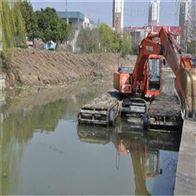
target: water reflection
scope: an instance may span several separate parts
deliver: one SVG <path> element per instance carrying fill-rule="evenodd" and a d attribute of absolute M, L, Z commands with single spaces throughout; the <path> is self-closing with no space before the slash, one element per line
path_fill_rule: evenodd
<path fill-rule="evenodd" d="M 78 84 L 74 84 L 67 88 L 39 89 L 30 89 L 24 90 L 18 89 L 10 91 L 1 95 L 0 100 L 0 195 L 15 194 L 17 191 L 19 184 L 19 175 L 22 169 L 21 166 L 21 162 L 26 147 L 31 141 L 35 133 L 39 132 L 48 134 L 55 131 L 59 121 L 62 119 L 75 119 L 78 111 L 82 104 L 86 103 L 86 101 L 90 100 L 102 93 L 111 85 L 109 84 L 105 86 L 99 85 L 104 81 L 99 81 L 99 83 L 82 81 Z"/>
<path fill-rule="evenodd" d="M 67 106 L 67 100 L 59 100 L 59 101 L 41 106 L 37 106 L 30 110 L 25 110 L 24 108 L 14 113 L 10 113 L 6 109 L 1 115 L 1 121 L 0 125 L 1 139 L 0 143 L 1 147 L 0 161 L 1 165 L 1 169 L 0 173 L 2 177 L 1 182 L 1 187 L 0 194 L 4 195 L 5 194 L 14 194 L 17 189 L 19 181 L 19 173 L 21 169 L 21 163 L 22 157 L 24 153 L 25 147 L 31 140 L 33 138 L 33 134 L 37 132 L 37 131 L 52 132 L 54 131 L 57 125 L 58 121 L 64 117 Z"/>
<path fill-rule="evenodd" d="M 130 168 L 132 165 L 134 171 L 135 191 L 135 195 L 151 195 L 151 191 L 153 192 L 153 186 L 149 192 L 146 184 L 146 180 L 150 178 L 154 178 L 161 175 L 165 172 L 160 166 L 161 157 L 160 156 L 160 152 L 161 150 L 178 152 L 179 148 L 180 140 L 181 135 L 173 135 L 166 133 L 145 132 L 142 130 L 126 129 L 130 126 L 129 123 L 122 122 L 118 124 L 113 129 L 109 128 L 105 128 L 85 126 L 78 126 L 78 134 L 80 141 L 89 143 L 102 144 L 107 144 L 112 141 L 116 149 L 118 156 L 130 156 L 131 161 Z M 170 179 L 173 187 L 172 187 L 170 191 L 168 186 L 168 194 L 173 194 L 173 191 L 175 182 Z M 175 161 L 169 163 L 171 167 L 175 168 L 177 163 Z M 175 176 L 176 171 L 174 168 L 173 173 L 170 173 L 171 176 Z M 159 190 L 159 194 L 162 192 Z"/>
<path fill-rule="evenodd" d="M 80 107 L 85 103 L 101 94 L 110 88 L 110 84 L 106 85 L 104 81 L 99 81 L 99 83 L 89 83 L 88 81 L 68 88 L 35 90 L 29 92 L 25 91 L 11 92 L 5 98 L 5 102 L 1 105 L 0 114 L 0 195 L 23 194 L 96 194 L 104 193 L 113 194 L 159 194 L 161 193 L 172 194 L 174 185 L 176 164 L 176 157 L 168 152 L 178 152 L 180 137 L 165 134 L 145 133 L 139 129 L 134 129 L 128 124 L 121 121 L 113 128 L 78 126 L 76 117 Z M 127 171 L 127 167 L 120 168 L 122 164 L 122 157 L 129 157 L 128 162 L 129 166 L 133 171 L 133 175 Z M 165 186 L 165 192 L 160 189 L 167 180 L 171 187 Z M 169 172 L 171 175 L 166 180 L 159 177 Z M 124 190 L 127 186 L 127 182 L 135 190 Z M 119 187 L 112 185 L 118 182 L 118 177 L 123 185 L 119 183 Z M 116 150 L 117 155 L 115 160 L 113 160 L 113 151 Z M 124 181 L 125 174 L 130 181 Z M 107 179 L 108 176 L 113 176 L 113 179 Z M 112 162 L 116 166 L 113 171 Z M 103 149 L 100 154 L 99 147 Z M 108 146 L 107 150 L 102 147 Z M 99 160 L 98 164 L 95 156 Z M 174 157 L 174 161 L 170 158 Z M 41 171 L 45 171 L 44 175 Z M 152 183 L 152 179 L 156 179 Z"/>

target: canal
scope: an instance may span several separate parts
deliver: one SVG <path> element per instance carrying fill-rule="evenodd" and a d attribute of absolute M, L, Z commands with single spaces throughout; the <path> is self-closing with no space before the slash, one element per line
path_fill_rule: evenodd
<path fill-rule="evenodd" d="M 174 191 L 180 136 L 175 134 L 147 133 L 141 130 L 132 128 L 125 122 L 119 120 L 113 128 L 77 126 L 77 113 L 82 105 L 97 96 L 101 94 L 112 87 L 110 83 L 106 84 L 104 80 L 99 81 L 83 82 L 73 84 L 68 88 L 55 88 L 11 91 L 6 93 L 5 98 L 2 96 L 1 101 L 0 120 L 0 146 L 1 150 L 0 157 L 0 173 L 1 177 L 0 186 L 0 195 L 23 194 L 27 195 L 46 194 L 59 194 L 110 195 L 155 195 L 160 194 L 172 195 Z"/>

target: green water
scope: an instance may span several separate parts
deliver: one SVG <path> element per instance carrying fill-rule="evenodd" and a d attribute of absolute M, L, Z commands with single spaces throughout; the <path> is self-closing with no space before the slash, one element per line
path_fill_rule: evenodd
<path fill-rule="evenodd" d="M 126 122 L 117 122 L 115 127 L 111 128 L 80 126 L 77 125 L 77 113 L 82 105 L 110 88 L 111 84 L 105 85 L 105 81 L 99 81 L 95 82 L 81 82 L 72 86 L 68 90 L 63 88 L 42 90 L 38 89 L 15 92 L 8 92 L 4 101 L 1 97 L 0 148 L 1 146 L 0 163 L 0 173 L 1 177 L 0 186 L 0 194 L 23 194 L 27 195 L 32 194 L 66 194 L 105 195 L 140 194 L 144 195 L 167 194 L 172 195 L 174 190 L 176 169 L 178 157 L 179 137 L 165 134 L 148 133 L 130 128 Z"/>

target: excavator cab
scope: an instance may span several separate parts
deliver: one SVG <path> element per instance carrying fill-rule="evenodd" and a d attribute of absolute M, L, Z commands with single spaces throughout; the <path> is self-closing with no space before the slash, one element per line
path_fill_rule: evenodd
<path fill-rule="evenodd" d="M 161 86 L 161 56 L 157 55 L 154 55 L 149 57 L 147 64 L 148 64 L 147 71 L 146 75 L 147 79 L 145 93 L 145 97 L 150 98 L 148 97 L 157 96 L 160 94 Z"/>
<path fill-rule="evenodd" d="M 127 95 L 131 94 L 132 92 L 132 82 L 131 84 L 132 76 L 133 68 L 131 67 L 127 67 L 122 65 L 118 67 L 118 71 L 114 73 L 113 81 L 113 85 L 115 89 L 116 89 L 121 93 Z"/>

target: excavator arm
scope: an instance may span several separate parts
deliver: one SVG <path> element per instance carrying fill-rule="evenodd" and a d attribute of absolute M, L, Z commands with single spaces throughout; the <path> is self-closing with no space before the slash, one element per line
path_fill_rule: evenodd
<path fill-rule="evenodd" d="M 175 83 L 176 89 L 181 100 L 182 108 L 186 113 L 187 116 L 195 118 L 196 116 L 196 69 L 192 62 L 192 58 L 189 54 L 184 54 L 182 50 L 173 37 L 165 28 L 161 28 L 160 33 L 159 31 L 160 44 L 162 49 L 163 55 L 172 69 L 176 77 L 176 79 Z"/>

